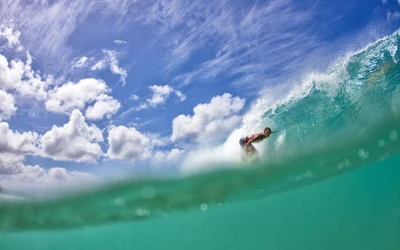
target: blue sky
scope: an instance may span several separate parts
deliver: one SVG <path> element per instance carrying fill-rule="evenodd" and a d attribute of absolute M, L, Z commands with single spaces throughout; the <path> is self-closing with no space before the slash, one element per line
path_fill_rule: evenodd
<path fill-rule="evenodd" d="M 347 0 L 329 1 L 307 0 L 233 1 L 187 1 L 179 0 L 163 1 L 95 0 L 25 1 L 5 0 L 0 3 L 0 123 L 0 185 L 16 189 L 62 184 L 91 183 L 107 177 L 151 172 L 166 175 L 180 172 L 182 164 L 190 165 L 201 150 L 201 158 L 219 158 L 209 152 L 237 153 L 236 139 L 246 133 L 253 133 L 264 126 L 255 109 L 265 99 L 277 100 L 303 77 L 311 73 L 323 72 L 339 58 L 397 30 L 400 22 L 400 2 L 395 0 Z M 270 89 L 282 89 L 271 93 Z M 260 112 L 269 108 L 262 106 Z"/>

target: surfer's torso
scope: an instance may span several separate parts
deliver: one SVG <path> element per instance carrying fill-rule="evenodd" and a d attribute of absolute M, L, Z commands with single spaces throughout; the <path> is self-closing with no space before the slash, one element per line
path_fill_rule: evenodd
<path fill-rule="evenodd" d="M 258 133 L 260 134 L 255 134 L 241 138 L 241 142 L 245 144 L 250 140 L 253 139 L 251 143 L 257 143 L 265 139 L 267 137 L 263 134 L 265 133 Z"/>

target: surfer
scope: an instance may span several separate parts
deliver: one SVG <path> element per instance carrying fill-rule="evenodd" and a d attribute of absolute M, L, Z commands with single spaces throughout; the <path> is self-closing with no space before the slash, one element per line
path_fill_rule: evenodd
<path fill-rule="evenodd" d="M 255 148 L 252 144 L 253 143 L 257 143 L 269 137 L 271 133 L 273 133 L 269 127 L 266 127 L 262 133 L 255 134 L 241 138 L 239 141 L 239 143 L 242 148 L 249 156 L 257 153 L 257 151 Z"/>

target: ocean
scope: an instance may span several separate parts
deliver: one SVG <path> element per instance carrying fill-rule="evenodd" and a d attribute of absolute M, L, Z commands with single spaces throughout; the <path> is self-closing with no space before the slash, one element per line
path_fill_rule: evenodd
<path fill-rule="evenodd" d="M 112 183 L 93 189 L 51 198 L 0 199 L 0 249 L 242 249 L 365 249 L 400 249 L 400 64 L 400 30 L 343 59 L 323 74 L 311 74 L 286 97 L 264 108 L 263 113 L 259 118 L 263 124 L 273 124 L 279 131 L 265 142 L 267 150 L 263 150 L 260 161 L 241 163 L 223 163 L 207 166 L 207 170 L 172 178 L 135 178 Z"/>

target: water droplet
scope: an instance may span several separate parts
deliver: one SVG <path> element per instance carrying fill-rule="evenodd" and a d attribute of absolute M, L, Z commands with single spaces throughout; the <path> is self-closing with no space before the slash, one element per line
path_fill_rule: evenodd
<path fill-rule="evenodd" d="M 146 199 L 150 199 L 154 198 L 156 191 L 154 187 L 150 185 L 146 185 L 142 187 L 141 191 L 142 197 Z"/>
<path fill-rule="evenodd" d="M 338 163 L 337 166 L 338 170 L 341 170 L 345 168 L 346 167 L 350 167 L 351 165 L 350 161 L 348 159 L 344 159 L 343 161 Z"/>
<path fill-rule="evenodd" d="M 297 176 L 293 179 L 297 182 L 301 181 L 302 177 L 303 176 Z"/>
<path fill-rule="evenodd" d="M 396 130 L 392 130 L 389 135 L 389 138 L 394 141 L 397 140 L 398 135 Z"/>
<path fill-rule="evenodd" d="M 150 215 L 150 211 L 146 210 L 147 209 L 137 208 L 136 210 L 136 214 L 139 216 L 146 216 Z"/>
<path fill-rule="evenodd" d="M 121 197 L 119 197 L 114 200 L 114 204 L 118 206 L 122 206 L 125 205 L 125 199 Z"/>
<path fill-rule="evenodd" d="M 200 208 L 202 211 L 206 211 L 208 209 L 208 205 L 206 203 L 202 203 L 200 206 Z"/>
<path fill-rule="evenodd" d="M 366 159 L 369 157 L 369 152 L 364 150 L 365 149 L 360 149 L 358 152 L 359 155 L 361 159 L 365 160 Z"/>
<path fill-rule="evenodd" d="M 381 148 L 385 146 L 385 143 L 383 139 L 381 139 L 382 140 L 379 140 L 378 145 L 380 148 L 381 146 Z"/>

